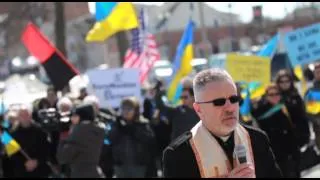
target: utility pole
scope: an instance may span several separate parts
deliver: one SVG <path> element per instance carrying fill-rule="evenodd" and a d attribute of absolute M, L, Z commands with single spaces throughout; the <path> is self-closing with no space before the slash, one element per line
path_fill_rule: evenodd
<path fill-rule="evenodd" d="M 204 21 L 204 15 L 203 6 L 202 2 L 198 2 L 199 11 L 200 23 L 201 32 L 202 42 L 206 42 L 207 40 L 207 36 L 206 29 Z"/>
<path fill-rule="evenodd" d="M 122 66 L 124 62 L 124 60 L 125 54 L 128 48 L 128 41 L 126 32 L 122 31 L 120 32 L 119 32 L 115 35 L 116 37 L 117 43 L 119 54 L 120 65 Z"/>
<path fill-rule="evenodd" d="M 67 58 L 67 55 L 65 43 L 66 36 L 65 35 L 65 24 L 64 7 L 64 2 L 54 2 L 55 10 L 55 43 L 58 50 L 61 51 Z"/>
<path fill-rule="evenodd" d="M 55 10 L 55 43 L 58 50 L 66 57 L 68 57 L 67 54 L 65 43 L 66 36 L 65 35 L 65 25 L 64 6 L 64 2 L 54 2 Z M 68 92 L 70 92 L 70 88 L 68 83 L 62 90 L 62 95 L 63 95 Z"/>
<path fill-rule="evenodd" d="M 204 9 L 203 11 L 204 2 L 198 2 L 199 13 L 200 21 L 201 36 L 202 40 L 201 44 L 203 45 L 204 49 L 204 55 L 207 59 L 209 57 L 210 53 L 211 52 L 212 52 L 211 44 L 210 43 L 208 39 L 207 32 L 205 25 L 204 16 Z M 206 47 L 208 46 L 209 48 Z"/>
<path fill-rule="evenodd" d="M 235 51 L 234 42 L 234 29 L 233 24 L 232 9 L 232 4 L 230 3 L 228 4 L 230 23 L 230 37 L 231 47 L 231 51 Z"/>

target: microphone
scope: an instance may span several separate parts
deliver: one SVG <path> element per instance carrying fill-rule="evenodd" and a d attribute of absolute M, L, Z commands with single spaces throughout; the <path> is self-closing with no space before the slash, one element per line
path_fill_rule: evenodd
<path fill-rule="evenodd" d="M 243 145 L 235 145 L 234 150 L 236 157 L 237 158 L 238 158 L 240 164 L 245 163 L 247 162 L 246 153 L 246 147 Z"/>

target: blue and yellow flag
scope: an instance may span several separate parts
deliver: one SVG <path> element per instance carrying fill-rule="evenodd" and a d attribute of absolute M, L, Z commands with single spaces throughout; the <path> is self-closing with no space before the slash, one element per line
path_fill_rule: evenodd
<path fill-rule="evenodd" d="M 271 60 L 272 58 L 276 52 L 278 47 L 279 39 L 279 34 L 277 34 L 271 38 L 266 44 L 264 44 L 260 51 L 255 55 L 259 56 L 264 57 L 269 57 Z"/>
<path fill-rule="evenodd" d="M 132 2 L 95 2 L 96 8 L 96 12 L 95 17 L 97 21 L 92 29 L 88 33 L 86 37 L 86 42 L 99 42 L 103 41 L 107 39 L 113 35 L 121 31 L 130 30 L 138 27 L 139 25 L 138 18 L 136 14 L 136 10 Z"/>
<path fill-rule="evenodd" d="M 7 131 L 3 131 L 1 135 L 1 141 L 4 145 L 7 155 L 10 156 L 14 154 L 19 151 L 20 151 L 21 147 L 20 146 L 11 136 Z"/>
<path fill-rule="evenodd" d="M 175 104 L 178 100 L 176 96 L 179 85 L 181 79 L 189 74 L 192 70 L 191 62 L 193 58 L 193 39 L 194 23 L 190 20 L 185 30 L 178 46 L 177 50 L 173 64 L 173 75 L 169 80 L 169 86 L 167 94 L 169 101 L 170 101 Z"/>
<path fill-rule="evenodd" d="M 251 111 L 251 101 L 249 88 L 246 89 L 246 94 L 242 104 L 240 107 L 240 113 L 242 117 L 243 121 L 247 122 L 251 120 L 252 120 Z"/>
<path fill-rule="evenodd" d="M 320 113 L 320 92 L 316 91 L 309 90 L 305 97 L 305 99 L 306 111 L 311 114 L 314 114 L 315 115 Z"/>
<path fill-rule="evenodd" d="M 242 83 L 242 88 L 245 89 L 241 92 L 242 98 L 244 98 L 245 99 L 248 93 L 247 94 L 246 89 L 250 90 L 249 91 L 251 101 L 253 99 L 257 99 L 261 98 L 261 97 L 265 92 L 266 86 L 268 85 L 265 85 L 259 82 L 251 82 L 249 83 Z"/>

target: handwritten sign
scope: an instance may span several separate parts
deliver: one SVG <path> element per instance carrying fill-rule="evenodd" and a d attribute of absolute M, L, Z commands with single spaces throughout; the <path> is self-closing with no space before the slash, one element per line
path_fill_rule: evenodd
<path fill-rule="evenodd" d="M 256 56 L 248 56 L 236 54 L 228 54 L 227 56 L 226 65 L 226 69 L 230 74 L 233 78 L 235 82 L 236 81 L 242 82 L 240 81 L 249 82 L 254 82 L 252 81 L 260 82 L 264 84 L 270 83 L 271 75 L 271 62 L 269 58 Z"/>
<path fill-rule="evenodd" d="M 101 107 L 108 107 L 119 108 L 122 98 L 134 96 L 141 100 L 141 90 L 139 80 L 139 69 L 128 69 L 116 68 L 114 69 L 110 69 L 104 70 L 100 69 L 96 69 L 88 71 L 87 74 L 89 78 L 89 85 L 92 87 L 88 90 L 92 89 L 94 94 L 98 97 Z"/>
<path fill-rule="evenodd" d="M 312 62 L 320 59 L 320 23 L 306 27 L 302 28 L 300 28 L 294 31 L 288 32 L 285 36 L 284 42 L 287 50 L 288 55 L 293 66 L 310 63 Z"/>

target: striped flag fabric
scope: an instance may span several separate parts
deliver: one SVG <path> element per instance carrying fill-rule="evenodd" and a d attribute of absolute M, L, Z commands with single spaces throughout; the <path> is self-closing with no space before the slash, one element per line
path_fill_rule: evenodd
<path fill-rule="evenodd" d="M 131 32 L 132 37 L 131 44 L 130 48 L 127 51 L 125 56 L 123 68 L 139 68 L 140 70 L 140 83 L 142 83 L 146 80 L 148 72 L 152 67 L 155 62 L 160 59 L 160 53 L 157 46 L 155 36 L 154 36 L 146 30 L 145 17 L 144 11 L 142 8 L 139 13 L 139 21 L 140 25 L 139 28 L 133 29 Z"/>
<path fill-rule="evenodd" d="M 7 131 L 3 131 L 1 135 L 1 141 L 4 145 L 7 155 L 10 156 L 16 153 L 21 150 L 21 148 L 19 144 L 15 141 Z"/>
<path fill-rule="evenodd" d="M 44 68 L 51 82 L 57 90 L 61 90 L 68 85 L 69 81 L 75 76 L 79 74 L 79 72 L 67 59 L 48 39 L 40 30 L 36 25 L 30 22 L 25 28 L 22 34 L 21 40 L 30 54 L 38 59 L 41 64 Z"/>

